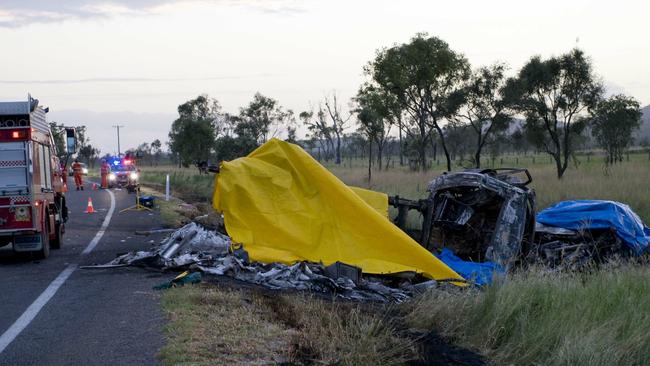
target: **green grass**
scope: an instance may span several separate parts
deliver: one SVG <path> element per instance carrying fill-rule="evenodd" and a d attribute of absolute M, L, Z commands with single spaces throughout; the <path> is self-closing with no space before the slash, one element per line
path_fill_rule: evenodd
<path fill-rule="evenodd" d="M 404 309 L 408 325 L 415 328 L 436 329 L 462 345 L 476 349 L 487 356 L 496 364 L 541 365 L 649 365 L 650 360 L 650 270 L 647 266 L 626 265 L 618 268 L 605 268 L 589 274 L 572 273 L 546 274 L 542 271 L 536 271 L 514 275 L 502 283 L 495 284 L 482 291 L 471 291 L 455 293 L 436 291 L 409 303 Z"/>

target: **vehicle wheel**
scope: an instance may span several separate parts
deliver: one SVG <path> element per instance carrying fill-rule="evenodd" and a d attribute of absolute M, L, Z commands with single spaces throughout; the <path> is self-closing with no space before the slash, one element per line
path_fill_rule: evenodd
<path fill-rule="evenodd" d="M 48 258 L 50 253 L 49 226 L 49 220 L 45 220 L 45 227 L 41 235 L 42 245 L 42 249 L 36 252 L 35 253 L 37 259 L 44 259 Z M 46 218 L 48 214 L 46 212 Z"/>
<path fill-rule="evenodd" d="M 64 224 L 56 224 L 55 229 L 55 239 L 53 239 L 50 243 L 51 248 L 54 249 L 60 249 L 63 241 Z"/>

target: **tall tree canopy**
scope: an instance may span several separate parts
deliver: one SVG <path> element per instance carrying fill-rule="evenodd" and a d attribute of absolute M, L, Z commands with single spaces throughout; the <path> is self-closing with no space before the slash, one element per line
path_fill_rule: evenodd
<path fill-rule="evenodd" d="M 417 146 L 421 169 L 426 168 L 426 148 L 433 132 L 437 132 L 447 160 L 447 169 L 451 171 L 451 159 L 446 144 L 441 122 L 455 113 L 459 106 L 452 96 L 469 76 L 469 63 L 464 56 L 451 50 L 447 43 L 436 37 L 430 37 L 423 32 L 411 39 L 410 43 L 399 45 L 379 51 L 374 61 L 369 64 L 366 71 L 380 88 L 394 95 L 408 115 L 412 128 L 408 129 L 415 139 Z"/>
<path fill-rule="evenodd" d="M 375 88 L 371 85 L 363 85 L 358 92 L 354 100 L 357 106 L 355 110 L 360 127 L 359 128 L 360 132 L 366 136 L 370 142 L 374 142 L 377 147 L 377 165 L 381 171 L 382 165 L 382 157 L 385 144 L 389 137 L 391 128 L 395 123 L 398 117 L 394 115 L 395 111 L 392 107 L 395 103 L 395 99 L 393 95 L 387 93 L 383 90 Z M 372 154 L 369 154 L 369 170 L 372 163 L 371 158 Z"/>
<path fill-rule="evenodd" d="M 476 168 L 480 168 L 482 150 L 493 134 L 505 131 L 510 124 L 513 116 L 509 113 L 508 102 L 504 97 L 505 77 L 504 73 L 506 68 L 504 64 L 495 64 L 489 67 L 483 67 L 474 71 L 470 78 L 453 98 L 457 98 L 454 103 L 459 103 L 461 107 L 454 117 L 456 123 L 470 126 L 470 133 L 475 134 L 475 140 L 473 162 Z"/>
<path fill-rule="evenodd" d="M 623 95 L 616 95 L 600 102 L 595 109 L 592 125 L 592 134 L 600 147 L 604 149 L 607 155 L 606 160 L 607 164 L 613 164 L 622 161 L 623 152 L 633 143 L 633 134 L 641 125 L 641 113 L 639 104 L 634 98 Z"/>
<path fill-rule="evenodd" d="M 211 153 L 214 148 L 216 136 L 223 127 L 220 123 L 221 106 L 216 99 L 212 99 L 205 95 L 201 95 L 196 98 L 178 106 L 179 118 L 173 122 L 169 136 L 169 150 L 179 158 L 179 163 L 185 166 L 195 162 L 209 159 Z"/>
<path fill-rule="evenodd" d="M 603 93 L 602 83 L 594 73 L 592 63 L 580 49 L 573 49 L 569 53 L 543 60 L 538 56 L 532 57 L 515 78 L 508 80 L 506 90 L 507 97 L 514 102 L 515 108 L 526 116 L 526 127 L 529 131 L 528 135 L 555 160 L 558 179 L 563 177 L 573 152 L 575 136 L 579 135 L 584 129 L 588 113 L 595 108 Z"/>
<path fill-rule="evenodd" d="M 241 137 L 247 137 L 255 141 L 260 144 L 266 142 L 269 137 L 275 137 L 279 132 L 280 127 L 286 116 L 277 100 L 264 96 L 258 92 L 254 95 L 253 99 L 248 106 L 240 109 L 239 122 L 235 129 L 235 133 Z"/>

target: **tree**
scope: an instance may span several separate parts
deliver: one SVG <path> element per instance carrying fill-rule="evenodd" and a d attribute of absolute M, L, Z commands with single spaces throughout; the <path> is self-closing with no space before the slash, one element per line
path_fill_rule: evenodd
<path fill-rule="evenodd" d="M 84 146 L 80 148 L 78 152 L 78 156 L 81 160 L 85 160 L 89 167 L 90 168 L 94 168 L 95 162 L 98 157 L 100 153 L 100 150 L 96 148 L 89 144 L 84 144 Z"/>
<path fill-rule="evenodd" d="M 156 166 L 157 165 L 158 165 L 162 151 L 162 144 L 160 140 L 159 139 L 155 139 L 150 145 L 152 153 L 153 153 L 153 160 Z"/>
<path fill-rule="evenodd" d="M 474 71 L 469 79 L 453 98 L 458 98 L 455 102 L 462 106 L 453 118 L 462 124 L 471 126 L 470 133 L 475 134 L 475 143 L 473 161 L 476 168 L 481 168 L 481 154 L 484 147 L 491 137 L 493 133 L 505 131 L 509 126 L 512 118 L 508 111 L 508 103 L 504 97 L 505 77 L 504 72 L 506 68 L 504 64 L 495 64 L 489 67 L 484 67 Z"/>
<path fill-rule="evenodd" d="M 215 145 L 215 138 L 224 127 L 220 122 L 221 108 L 217 100 L 211 99 L 205 95 L 201 95 L 196 98 L 178 106 L 179 118 L 173 122 L 169 135 L 169 146 L 170 150 L 178 159 L 179 164 L 186 166 L 197 161 L 208 159 Z"/>
<path fill-rule="evenodd" d="M 581 133 L 586 125 L 586 116 L 597 104 L 603 92 L 602 84 L 595 74 L 590 60 L 578 49 L 573 49 L 569 53 L 544 60 L 539 56 L 532 57 L 515 78 L 508 79 L 505 93 L 507 99 L 511 101 L 517 110 L 525 115 L 527 134 L 537 146 L 541 148 L 555 160 L 558 179 L 562 178 L 574 149 L 574 138 Z"/>
<path fill-rule="evenodd" d="M 417 145 L 420 169 L 426 169 L 426 149 L 433 132 L 437 132 L 447 160 L 447 169 L 451 171 L 451 158 L 446 145 L 441 122 L 455 113 L 459 106 L 453 102 L 457 99 L 451 97 L 469 75 L 469 64 L 464 56 L 451 50 L 447 43 L 436 37 L 430 37 L 425 33 L 419 33 L 407 44 L 397 45 L 388 49 L 380 50 L 374 61 L 366 67 L 366 73 L 371 76 L 375 83 L 387 92 L 393 94 L 402 107 L 410 117 L 409 122 L 413 125 L 407 131 L 416 132 L 414 141 Z"/>
<path fill-rule="evenodd" d="M 50 124 L 50 128 L 56 149 L 57 157 L 63 161 L 67 155 L 65 126 L 63 124 L 59 124 L 56 122 L 52 121 L 48 124 Z"/>
<path fill-rule="evenodd" d="M 304 111 L 299 114 L 299 118 L 308 130 L 307 138 L 317 141 L 319 146 L 319 154 L 318 159 L 320 160 L 321 151 L 324 156 L 324 160 L 327 161 L 333 156 L 334 148 L 334 136 L 332 127 L 328 123 L 325 112 L 321 105 L 314 118 L 314 111 Z"/>
<path fill-rule="evenodd" d="M 641 127 L 641 113 L 639 104 L 634 98 L 619 94 L 599 102 L 594 112 L 594 117 L 592 121 L 592 133 L 600 147 L 604 149 L 607 155 L 606 160 L 607 165 L 622 161 L 623 152 L 633 143 L 633 132 Z"/>
<path fill-rule="evenodd" d="M 235 133 L 240 136 L 245 136 L 256 141 L 260 144 L 265 143 L 269 137 L 274 137 L 278 135 L 282 124 L 286 116 L 278 102 L 274 99 L 264 96 L 258 92 L 254 95 L 253 99 L 246 108 L 240 108 L 239 122 L 235 128 Z"/>
<path fill-rule="evenodd" d="M 348 114 L 345 118 L 342 114 L 342 108 L 338 102 L 336 93 L 334 92 L 331 97 L 327 96 L 324 102 L 331 124 L 330 128 L 336 138 L 335 157 L 335 164 L 340 165 L 341 163 L 341 141 L 348 122 L 351 118 L 351 114 Z"/>
<path fill-rule="evenodd" d="M 297 124 L 295 116 L 293 110 L 290 109 L 285 112 L 285 123 L 287 130 L 287 137 L 285 141 L 296 144 L 298 143 L 297 136 Z"/>
<path fill-rule="evenodd" d="M 368 137 L 370 153 L 372 149 L 371 143 L 374 141 L 377 148 L 377 161 L 379 170 L 382 170 L 382 154 L 391 129 L 394 123 L 395 117 L 391 108 L 391 103 L 394 99 L 392 95 L 385 93 L 385 92 L 370 85 L 363 85 L 354 100 L 358 106 L 355 110 L 360 126 L 359 131 Z M 369 162 L 369 180 L 370 178 L 370 168 L 372 165 L 372 160 L 370 157 Z"/>

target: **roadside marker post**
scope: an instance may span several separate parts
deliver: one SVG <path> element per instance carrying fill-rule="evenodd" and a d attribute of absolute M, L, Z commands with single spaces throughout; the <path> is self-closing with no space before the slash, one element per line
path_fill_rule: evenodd
<path fill-rule="evenodd" d="M 165 200 L 168 201 L 169 201 L 170 197 L 170 181 L 169 174 L 167 174 L 166 177 L 166 181 L 165 196 Z"/>

